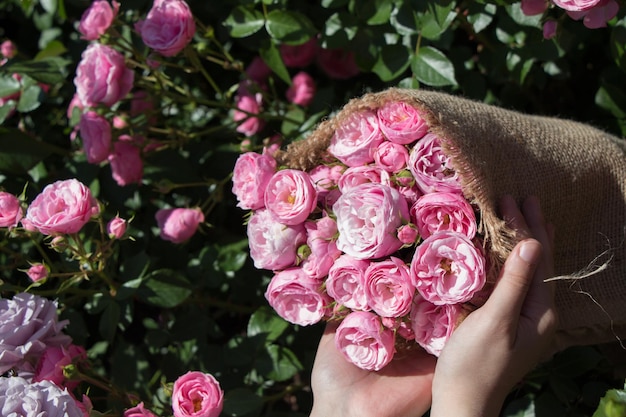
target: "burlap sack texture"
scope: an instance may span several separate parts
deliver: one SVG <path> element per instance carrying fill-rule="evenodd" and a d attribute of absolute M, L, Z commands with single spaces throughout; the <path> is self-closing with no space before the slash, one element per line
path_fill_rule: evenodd
<path fill-rule="evenodd" d="M 379 93 L 371 93 L 350 101 L 333 117 L 321 123 L 307 139 L 292 144 L 278 156 L 279 163 L 296 169 L 307 170 L 325 160 L 330 139 L 335 129 L 347 115 L 355 111 L 378 108 L 387 101 L 405 101 L 422 111 L 433 131 L 444 140 L 443 145 L 460 175 L 465 196 L 479 207 L 482 219 L 481 232 L 486 236 L 486 247 L 493 257 L 495 271 L 499 269 L 513 247 L 521 237 L 515 235 L 497 215 L 497 202 L 506 194 L 512 195 L 520 202 L 530 194 L 539 197 L 546 219 L 555 226 L 555 272 L 558 277 L 556 300 L 560 321 L 555 344 L 556 350 L 575 344 L 598 344 L 626 338 L 626 142 L 590 126 L 566 120 L 527 115 L 442 93 L 419 90 L 390 89 Z"/>

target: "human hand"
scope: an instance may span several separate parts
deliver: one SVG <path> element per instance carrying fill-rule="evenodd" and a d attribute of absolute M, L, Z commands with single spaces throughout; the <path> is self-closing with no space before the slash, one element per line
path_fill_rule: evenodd
<path fill-rule="evenodd" d="M 501 204 L 502 213 L 506 221 L 525 238 L 515 247 L 506 261 L 498 282 L 486 303 L 467 317 L 454 332 L 446 344 L 438 360 L 433 382 L 431 417 L 448 416 L 497 416 L 504 400 L 511 388 L 544 357 L 556 330 L 557 318 L 554 302 L 554 285 L 543 281 L 553 275 L 552 255 L 553 235 L 551 226 L 546 225 L 537 198 L 531 197 L 525 201 L 521 213 L 512 197 L 506 197 Z"/>

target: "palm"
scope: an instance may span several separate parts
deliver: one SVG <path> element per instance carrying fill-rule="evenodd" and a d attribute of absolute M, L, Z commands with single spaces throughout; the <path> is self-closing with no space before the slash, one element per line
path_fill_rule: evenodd
<path fill-rule="evenodd" d="M 372 416 L 382 417 L 389 416 L 421 416 L 430 408 L 432 381 L 436 359 L 422 350 L 417 348 L 398 354 L 383 370 L 376 372 L 365 371 L 348 362 L 337 350 L 334 343 L 334 334 L 337 324 L 328 324 L 325 332 L 320 341 L 312 375 L 313 394 L 322 398 L 336 398 L 335 405 L 344 409 L 334 409 L 334 415 L 367 417 Z"/>

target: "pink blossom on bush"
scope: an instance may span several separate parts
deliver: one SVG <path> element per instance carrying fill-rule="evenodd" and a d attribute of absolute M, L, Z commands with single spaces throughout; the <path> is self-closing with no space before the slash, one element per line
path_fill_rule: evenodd
<path fill-rule="evenodd" d="M 294 225 L 303 223 L 317 206 L 317 192 L 309 175 L 303 171 L 291 169 L 285 169 L 277 172 L 270 178 L 265 189 L 264 200 L 266 207 L 277 221 L 286 225 Z"/>
<path fill-rule="evenodd" d="M 408 166 L 415 179 L 417 185 L 423 193 L 440 192 L 461 192 L 461 187 L 458 173 L 455 172 L 449 157 L 442 150 L 440 139 L 435 134 L 429 133 L 414 146 L 410 153 L 409 162 Z"/>
<path fill-rule="evenodd" d="M 121 135 L 113 146 L 113 151 L 109 154 L 108 158 L 111 168 L 113 178 L 119 186 L 124 186 L 135 183 L 141 184 L 143 173 L 143 162 L 141 156 L 141 149 L 136 145 L 131 137 L 127 135 Z"/>
<path fill-rule="evenodd" d="M 452 304 L 436 305 L 431 303 L 419 296 L 416 296 L 410 315 L 411 324 L 416 342 L 432 355 L 438 356 L 454 330 L 461 317 L 462 309 L 459 304 Z"/>
<path fill-rule="evenodd" d="M 264 196 L 265 190 L 270 179 L 276 171 L 277 165 L 274 158 L 266 154 L 259 154 L 255 152 L 246 152 L 238 157 L 234 165 L 232 180 L 233 184 L 232 189 L 233 194 L 237 197 L 238 202 L 237 206 L 243 209 L 249 209 L 256 210 L 264 207 Z"/>
<path fill-rule="evenodd" d="M 437 305 L 462 303 L 470 300 L 476 292 L 483 288 L 485 281 L 485 260 L 483 255 L 465 235 L 455 232 L 446 231 L 436 233 L 425 239 L 417 248 L 413 257 L 410 268 L 413 283 L 421 295 L 427 300 Z"/>
<path fill-rule="evenodd" d="M 136 23 L 135 28 L 139 33 L 145 45 L 162 55 L 167 57 L 171 57 L 176 55 L 183 50 L 195 35 L 196 29 L 194 18 L 188 5 L 184 0 L 154 0 L 153 5 L 145 19 Z"/>
<path fill-rule="evenodd" d="M 197 371 L 191 371 L 179 377 L 174 383 L 172 394 L 172 406 L 174 417 L 218 417 L 222 411 L 223 405 L 224 393 L 215 377 L 210 374 Z"/>
<path fill-rule="evenodd" d="M 126 231 L 127 225 L 127 221 L 119 216 L 115 216 L 114 218 L 109 221 L 106 228 L 108 236 L 112 239 L 121 239 L 124 235 Z"/>
<path fill-rule="evenodd" d="M 382 261 L 370 263 L 365 273 L 365 291 L 367 296 L 369 307 L 375 312 L 382 317 L 401 317 L 409 313 L 415 292 L 415 288 L 411 281 L 408 266 L 399 258 L 392 256 Z"/>
<path fill-rule="evenodd" d="M 280 47 L 280 54 L 284 64 L 288 67 L 305 67 L 312 63 L 317 53 L 317 42 L 316 38 L 311 38 L 305 43 L 298 45 L 294 45 L 282 44 Z"/>
<path fill-rule="evenodd" d="M 409 157 L 408 151 L 404 145 L 387 141 L 383 141 L 373 152 L 374 158 L 376 165 L 389 172 L 396 173 L 406 168 Z"/>
<path fill-rule="evenodd" d="M 80 137 L 82 141 L 84 151 L 89 163 L 95 164 L 106 161 L 111 151 L 111 125 L 105 118 L 93 111 L 88 111 L 81 115 L 79 126 Z"/>
<path fill-rule="evenodd" d="M 391 179 L 389 173 L 377 165 L 364 165 L 362 166 L 350 167 L 343 172 L 337 183 L 339 189 L 343 194 L 352 188 L 360 185 L 370 183 L 377 183 L 389 186 L 391 186 Z"/>
<path fill-rule="evenodd" d="M 521 9 L 524 14 L 528 16 L 537 15 L 541 14 L 547 9 L 549 4 L 547 0 L 521 0 Z"/>
<path fill-rule="evenodd" d="M 260 113 L 262 106 L 262 94 L 245 94 L 243 95 L 239 95 L 236 100 L 236 108 L 233 113 L 233 120 L 239 123 L 236 129 L 236 131 L 247 136 L 252 136 L 261 130 L 265 123 L 263 119 L 255 116 Z"/>
<path fill-rule="evenodd" d="M 44 235 L 59 234 L 69 234 L 78 232 L 91 218 L 99 214 L 99 206 L 97 201 L 92 195 L 88 187 L 75 179 L 69 179 L 55 182 L 46 186 L 29 206 L 25 217 L 22 221 L 22 225 L 28 230 L 37 230 Z"/>
<path fill-rule="evenodd" d="M 157 417 L 156 415 L 149 410 L 145 408 L 144 404 L 145 403 L 141 402 L 134 407 L 125 410 L 123 416 L 124 417 Z"/>
<path fill-rule="evenodd" d="M 307 258 L 301 264 L 302 269 L 312 278 L 319 279 L 325 277 L 336 259 L 342 254 L 337 248 L 336 243 L 337 226 L 334 219 L 326 215 L 315 221 L 306 221 L 304 225 L 307 233 L 307 239 L 306 244 L 311 252 Z"/>
<path fill-rule="evenodd" d="M 88 9 L 83 13 L 77 30 L 82 34 L 82 38 L 88 40 L 96 40 L 106 32 L 111 25 L 118 13 L 120 4 L 114 0 L 110 5 L 108 0 L 94 0 Z"/>
<path fill-rule="evenodd" d="M 377 110 L 377 114 L 381 131 L 389 141 L 399 144 L 409 144 L 423 137 L 428 132 L 428 126 L 426 122 L 422 117 L 417 109 L 410 105 L 404 102 L 399 102 L 391 101 L 386 103 Z"/>
<path fill-rule="evenodd" d="M 398 238 L 404 245 L 411 245 L 415 243 L 419 235 L 417 228 L 412 224 L 405 224 L 400 227 L 397 232 Z"/>
<path fill-rule="evenodd" d="M 10 59 L 14 57 L 17 53 L 17 48 L 15 44 L 15 43 L 10 40 L 4 40 L 0 45 L 0 52 L 4 58 Z"/>
<path fill-rule="evenodd" d="M 553 38 L 556 34 L 557 28 L 557 22 L 554 20 L 548 20 L 544 22 L 543 27 L 543 35 L 544 39 L 548 40 Z"/>
<path fill-rule="evenodd" d="M 245 73 L 249 80 L 253 81 L 259 84 L 263 85 L 272 73 L 271 69 L 260 56 L 256 56 L 245 69 Z"/>
<path fill-rule="evenodd" d="M 32 282 L 37 282 L 44 279 L 49 275 L 49 271 L 46 265 L 39 263 L 31 265 L 26 273 Z"/>
<path fill-rule="evenodd" d="M 345 168 L 341 165 L 334 165 L 330 166 L 326 165 L 319 165 L 310 170 L 309 174 L 317 191 L 318 201 L 325 207 L 331 207 L 340 195 L 339 191 L 337 187 L 337 183 Z"/>
<path fill-rule="evenodd" d="M 555 5 L 565 10 L 570 11 L 583 11 L 588 10 L 597 6 L 605 2 L 605 0 L 552 0 Z"/>
<path fill-rule="evenodd" d="M 317 63 L 322 70 L 329 78 L 341 80 L 348 79 L 359 74 L 360 70 L 356 62 L 354 52 L 342 49 L 318 49 Z"/>
<path fill-rule="evenodd" d="M 161 209 L 156 212 L 155 216 L 160 232 L 160 237 L 165 240 L 175 243 L 183 243 L 192 237 L 196 232 L 200 224 L 205 221 L 203 212 L 198 208 L 175 208 L 173 209 Z"/>
<path fill-rule="evenodd" d="M 0 377 L 0 397 L 2 400 L 2 416 L 35 416 L 58 417 L 83 417 L 83 413 L 77 405 L 73 397 L 69 394 L 67 390 L 62 389 L 50 381 L 30 382 L 22 377 Z"/>
<path fill-rule="evenodd" d="M 350 362 L 362 369 L 373 371 L 378 371 L 387 365 L 392 359 L 395 353 L 395 339 L 393 331 L 382 326 L 380 318 L 375 313 L 360 311 L 349 313 L 346 317 L 345 317 L 337 329 L 335 336 L 335 342 L 337 350 Z"/>
<path fill-rule="evenodd" d="M 12 228 L 17 226 L 17 225 L 23 216 L 23 210 L 19 199 L 11 193 L 0 191 L 0 227 Z"/>
<path fill-rule="evenodd" d="M 79 363 L 87 360 L 87 355 L 85 349 L 81 346 L 71 344 L 67 346 L 50 346 L 44 351 L 38 362 L 33 381 L 36 382 L 48 380 L 60 387 L 65 387 L 70 391 L 77 387 L 80 381 L 76 380 L 68 380 L 64 374 L 64 368 L 69 365 Z"/>
<path fill-rule="evenodd" d="M 338 159 L 345 164 L 351 167 L 367 164 L 373 161 L 373 152 L 380 144 L 384 139 L 380 130 L 376 114 L 372 111 L 354 112 L 337 128 L 332 137 L 329 147 L 329 151 Z"/>
<path fill-rule="evenodd" d="M 270 282 L 265 293 L 265 297 L 271 306 L 282 318 L 291 323 L 303 326 L 314 324 L 320 321 L 325 315 L 330 302 L 328 295 L 322 292 L 322 285 L 319 280 L 310 277 L 300 268 L 295 267 L 283 270 L 276 273 Z"/>
<path fill-rule="evenodd" d="M 305 72 L 300 72 L 292 78 L 292 84 L 286 92 L 286 96 L 289 101 L 300 106 L 308 106 L 314 97 L 316 92 L 316 87 L 315 82 L 309 74 Z"/>
<path fill-rule="evenodd" d="M 567 12 L 568 16 L 575 20 L 583 19 L 583 24 L 588 28 L 593 29 L 602 28 L 607 26 L 607 22 L 616 16 L 619 10 L 619 4 L 614 0 L 600 0 L 592 8 L 577 10 L 568 10 Z"/>
<path fill-rule="evenodd" d="M 365 272 L 370 263 L 368 260 L 357 259 L 348 255 L 343 254 L 334 262 L 329 271 L 328 276 L 325 282 L 327 293 L 339 304 L 353 310 L 361 310 L 365 311 L 370 309 L 368 303 L 367 296 L 365 290 Z"/>
<path fill-rule="evenodd" d="M 453 231 L 466 235 L 469 239 L 473 239 L 477 230 L 476 218 L 472 207 L 462 195 L 454 193 L 448 193 L 442 192 L 426 194 L 419 198 L 414 205 L 410 208 L 411 217 L 417 226 L 421 237 L 425 238 L 439 231 Z"/>

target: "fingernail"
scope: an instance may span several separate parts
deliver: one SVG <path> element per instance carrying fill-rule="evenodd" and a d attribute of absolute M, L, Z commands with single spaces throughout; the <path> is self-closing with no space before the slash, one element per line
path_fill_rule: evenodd
<path fill-rule="evenodd" d="M 519 253 L 520 258 L 529 263 L 533 263 L 535 261 L 536 255 L 536 249 L 532 247 L 536 245 L 530 242 L 523 242 L 520 248 Z"/>

